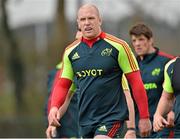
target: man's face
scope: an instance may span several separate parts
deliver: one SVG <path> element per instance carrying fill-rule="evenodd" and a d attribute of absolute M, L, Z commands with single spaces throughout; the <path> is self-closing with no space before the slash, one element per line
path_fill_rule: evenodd
<path fill-rule="evenodd" d="M 143 56 L 149 53 L 150 51 L 151 47 L 153 47 L 153 43 L 152 39 L 149 39 L 143 35 L 138 36 L 132 35 L 131 37 L 131 41 L 134 49 L 137 55 L 139 56 Z"/>
<path fill-rule="evenodd" d="M 101 30 L 101 20 L 99 16 L 97 10 L 92 7 L 83 7 L 85 8 L 81 8 L 78 13 L 78 20 L 77 18 L 78 25 L 80 28 L 82 32 L 83 37 L 87 39 L 92 39 L 96 37 L 100 34 Z"/>

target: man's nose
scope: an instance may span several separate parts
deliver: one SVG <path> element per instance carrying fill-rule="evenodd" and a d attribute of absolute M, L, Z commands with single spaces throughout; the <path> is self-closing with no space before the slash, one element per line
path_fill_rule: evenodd
<path fill-rule="evenodd" d="M 86 19 L 85 22 L 85 24 L 89 24 L 89 19 Z"/>
<path fill-rule="evenodd" d="M 139 46 L 140 45 L 139 41 L 135 41 L 134 44 L 135 46 Z"/>

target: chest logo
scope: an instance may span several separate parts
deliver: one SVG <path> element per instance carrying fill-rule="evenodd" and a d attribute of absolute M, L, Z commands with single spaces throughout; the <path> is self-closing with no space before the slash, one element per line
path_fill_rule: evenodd
<path fill-rule="evenodd" d="M 73 57 L 72 55 L 72 60 L 79 59 L 80 57 L 77 52 L 75 53 L 74 53 Z"/>
<path fill-rule="evenodd" d="M 110 56 L 112 52 L 112 47 L 111 49 L 107 48 L 105 49 L 101 52 L 102 57 L 103 56 Z"/>
<path fill-rule="evenodd" d="M 157 89 L 157 87 L 156 83 L 147 83 L 145 84 L 144 85 L 144 86 L 146 90 Z"/>
<path fill-rule="evenodd" d="M 158 76 L 159 75 L 161 70 L 159 69 L 161 68 L 155 68 L 152 72 L 152 76 Z"/>
<path fill-rule="evenodd" d="M 103 74 L 103 70 L 101 69 L 87 69 L 89 70 L 84 70 L 77 72 L 76 73 L 78 77 L 84 77 L 89 76 L 87 77 L 92 76 L 92 77 L 101 76 Z"/>

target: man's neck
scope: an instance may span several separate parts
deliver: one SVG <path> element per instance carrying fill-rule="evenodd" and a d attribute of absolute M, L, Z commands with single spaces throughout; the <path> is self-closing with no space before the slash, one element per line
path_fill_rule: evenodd
<path fill-rule="evenodd" d="M 92 39 L 89 39 L 89 40 L 83 37 L 82 38 L 82 42 L 85 42 L 91 49 L 93 45 L 96 41 L 97 41 L 102 38 L 102 40 L 105 36 L 105 33 L 103 32 L 101 32 L 98 36 Z"/>
<path fill-rule="evenodd" d="M 143 60 L 145 56 L 146 55 L 154 53 L 156 50 L 153 46 L 151 46 L 148 52 L 144 55 L 139 56 L 141 60 Z"/>

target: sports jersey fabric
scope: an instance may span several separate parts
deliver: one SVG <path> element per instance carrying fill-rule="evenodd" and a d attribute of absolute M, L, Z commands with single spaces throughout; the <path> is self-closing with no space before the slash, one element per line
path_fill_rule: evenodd
<path fill-rule="evenodd" d="M 79 119 L 80 125 L 84 126 L 97 124 L 100 120 L 101 122 L 118 121 L 123 121 L 128 119 L 128 112 L 126 100 L 123 91 L 121 83 L 122 75 L 123 73 L 127 74 L 133 73 L 139 71 L 138 65 L 136 60 L 130 48 L 126 42 L 106 33 L 102 32 L 93 42 L 90 46 L 83 38 L 74 42 L 68 47 L 66 49 L 63 58 L 63 65 L 61 77 L 60 79 L 67 82 L 67 85 L 76 76 L 77 80 L 75 83 L 79 88 L 78 100 L 79 112 Z M 58 106 L 55 102 L 52 106 Z M 145 116 L 148 117 L 148 112 L 146 112 Z"/>
<path fill-rule="evenodd" d="M 163 88 L 162 86 L 164 79 L 164 68 L 166 63 L 174 57 L 174 56 L 167 54 L 161 51 L 160 52 L 158 48 L 154 48 L 157 50 L 153 53 L 145 55 L 143 60 L 141 60 L 138 56 L 137 59 L 141 73 L 142 79 L 147 93 L 148 99 L 148 103 L 150 115 L 150 119 L 152 123 L 153 121 L 153 117 L 155 112 L 160 98 L 162 93 Z M 138 113 L 137 109 L 135 110 L 136 114 L 136 126 L 138 129 L 138 119 L 139 121 Z M 155 136 L 153 135 L 152 137 L 155 137 L 156 135 Z M 155 134 L 157 133 L 153 133 L 151 134 Z"/>
<path fill-rule="evenodd" d="M 180 100 L 179 102 L 180 98 L 180 85 L 179 87 L 180 79 L 180 73 L 179 75 L 180 67 L 180 58 L 177 57 L 170 61 L 166 64 L 164 74 L 165 78 L 163 86 L 163 89 L 168 93 L 174 93 L 175 99 L 174 109 L 175 115 L 175 123 L 174 134 L 174 138 L 179 138 L 180 136 Z"/>
<path fill-rule="evenodd" d="M 124 91 L 126 91 L 124 90 L 130 91 L 130 90 L 127 79 L 126 78 L 124 74 L 123 73 L 122 80 L 122 87 Z"/>
<path fill-rule="evenodd" d="M 156 110 L 157 105 L 161 96 L 163 88 L 162 89 L 162 85 L 164 80 L 164 68 L 166 63 L 174 57 L 158 50 L 160 49 L 156 48 L 155 47 L 156 51 L 153 53 L 145 55 L 143 60 L 140 60 L 140 59 L 138 56 L 137 59 L 141 73 L 142 79 L 147 93 L 148 99 L 149 109 L 150 115 L 151 120 Z"/>

